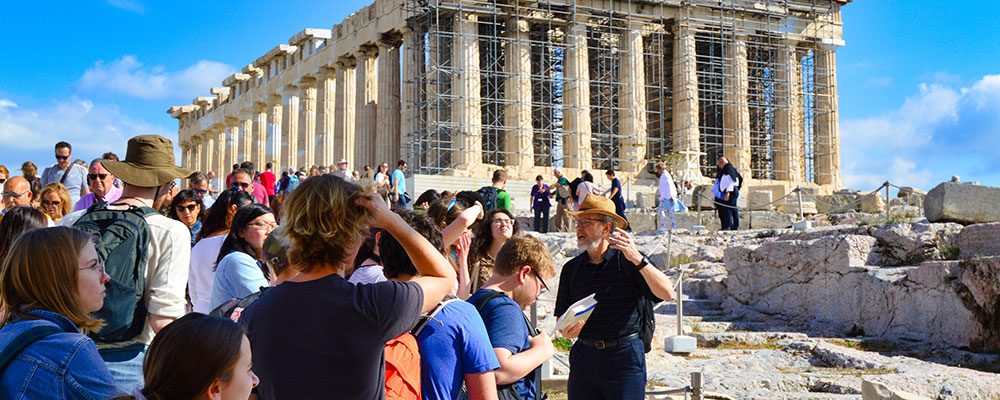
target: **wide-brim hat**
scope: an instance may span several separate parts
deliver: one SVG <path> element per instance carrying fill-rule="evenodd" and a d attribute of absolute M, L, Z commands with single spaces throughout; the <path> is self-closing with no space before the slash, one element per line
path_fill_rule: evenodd
<path fill-rule="evenodd" d="M 594 194 L 589 194 L 579 206 L 579 211 L 567 211 L 567 213 L 573 216 L 588 215 L 593 215 L 608 216 L 615 220 L 617 227 L 624 229 L 628 226 L 627 221 L 622 217 L 616 214 L 616 208 L 614 202 L 610 199 L 606 197 Z"/>
<path fill-rule="evenodd" d="M 157 135 L 142 135 L 131 138 L 128 142 L 125 161 L 114 161 L 102 160 L 102 166 L 126 184 L 141 187 L 157 187 L 179 178 L 189 178 L 196 174 L 196 171 L 176 166 L 174 156 L 172 142 L 167 138 Z"/>

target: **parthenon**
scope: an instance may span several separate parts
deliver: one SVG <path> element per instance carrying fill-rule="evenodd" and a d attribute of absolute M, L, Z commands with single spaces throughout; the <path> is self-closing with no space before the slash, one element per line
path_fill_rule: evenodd
<path fill-rule="evenodd" d="M 616 169 L 620 177 L 635 178 L 657 161 L 666 161 L 676 178 L 695 180 L 714 177 L 716 159 L 725 154 L 751 184 L 812 184 L 826 191 L 841 187 L 835 52 L 843 44 L 840 8 L 851 0 L 540 0 L 377 0 L 328 29 L 304 29 L 232 75 L 190 105 L 171 107 L 168 111 L 178 122 L 183 167 L 222 172 L 239 161 L 271 162 L 280 170 L 332 164 L 343 158 L 354 168 L 405 159 L 414 174 L 486 177 L 496 168 L 506 168 L 512 178 L 530 180 L 559 166 L 572 176 L 584 169 Z"/>

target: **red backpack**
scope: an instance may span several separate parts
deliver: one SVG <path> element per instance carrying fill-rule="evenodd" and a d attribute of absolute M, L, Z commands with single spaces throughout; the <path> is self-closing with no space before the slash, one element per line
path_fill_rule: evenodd
<path fill-rule="evenodd" d="M 421 400 L 420 382 L 421 378 L 420 367 L 420 355 L 415 337 L 409 333 L 403 333 L 385 344 L 385 389 L 386 399 L 415 400 Z"/>

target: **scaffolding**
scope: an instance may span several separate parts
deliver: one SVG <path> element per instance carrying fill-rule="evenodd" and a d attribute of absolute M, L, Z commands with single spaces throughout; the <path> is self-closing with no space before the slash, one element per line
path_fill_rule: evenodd
<path fill-rule="evenodd" d="M 839 181 L 837 154 L 835 69 L 831 57 L 820 60 L 817 52 L 840 39 L 839 0 L 607 1 L 555 0 L 526 2 L 486 0 L 449 1 L 407 0 L 407 24 L 420 40 L 405 42 L 403 52 L 413 52 L 419 60 L 414 76 L 403 76 L 404 108 L 410 110 L 404 125 L 402 153 L 416 173 L 441 174 L 469 168 L 492 169 L 527 163 L 540 169 L 569 165 L 581 169 L 652 170 L 652 164 L 677 155 L 698 154 L 696 168 L 702 176 L 715 177 L 718 156 L 741 160 L 746 178 L 827 184 Z M 692 122 L 684 122 L 683 110 L 698 110 Z M 685 40 L 693 40 L 693 54 L 688 58 Z M 633 63 L 636 51 L 642 53 L 638 72 Z M 590 143 L 573 138 L 583 130 Z M 587 66 L 577 69 L 572 63 L 586 59 Z M 637 47 L 632 41 L 641 34 Z"/>

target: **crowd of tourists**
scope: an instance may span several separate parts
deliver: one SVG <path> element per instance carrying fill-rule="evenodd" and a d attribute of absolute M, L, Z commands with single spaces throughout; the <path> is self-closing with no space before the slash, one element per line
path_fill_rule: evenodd
<path fill-rule="evenodd" d="M 71 162 L 72 146 L 62 141 L 55 146 L 56 162 L 39 176 L 28 162 L 14 178 L 1 166 L 4 205 L 0 225 L 0 398 L 63 399 L 496 399 L 542 399 L 540 366 L 554 356 L 553 333 L 537 330 L 523 314 L 548 288 L 558 270 L 546 245 L 523 233 L 511 209 L 504 170 L 495 172 L 492 185 L 476 191 L 425 192 L 412 202 L 406 194 L 404 160 L 390 174 L 387 162 L 360 176 L 350 172 L 344 159 L 336 168 L 274 173 L 269 163 L 260 172 L 248 161 L 217 177 L 226 187 L 213 188 L 213 175 L 175 166 L 171 141 L 155 134 L 131 138 L 123 161 L 110 152 L 86 166 Z M 652 304 L 673 297 L 671 281 L 637 249 L 624 217 L 620 183 L 613 176 L 610 197 L 601 196 L 587 172 L 575 186 L 556 169 L 557 184 L 546 186 L 540 176 L 532 190 L 532 207 L 546 209 L 537 219 L 547 220 L 548 197 L 557 197 L 557 224 L 574 224 L 580 253 L 561 268 L 555 313 L 562 316 L 573 303 L 595 293 L 598 304 L 590 318 L 563 328 L 557 334 L 576 340 L 570 355 L 570 399 L 642 399 L 645 387 L 645 357 L 652 335 Z"/>

